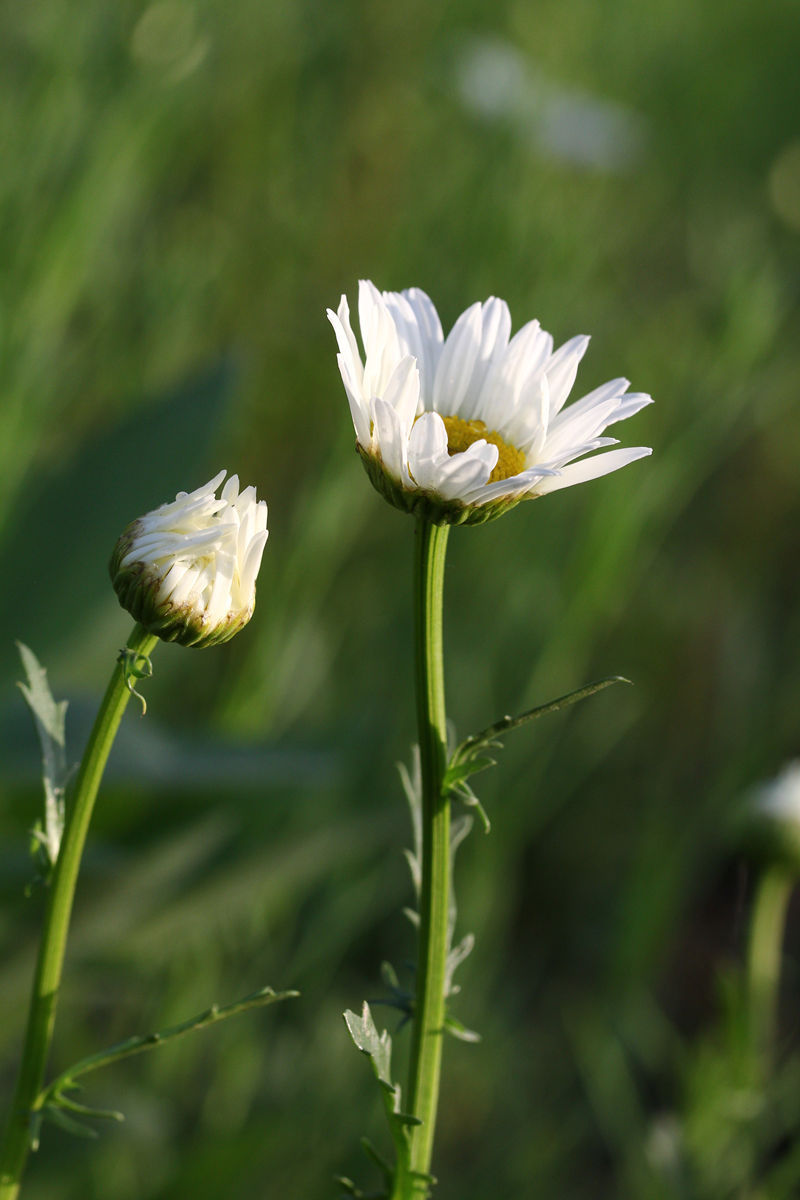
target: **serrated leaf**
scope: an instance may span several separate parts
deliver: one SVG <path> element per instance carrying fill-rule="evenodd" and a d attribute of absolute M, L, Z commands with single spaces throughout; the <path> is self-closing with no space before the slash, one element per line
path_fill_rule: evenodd
<path fill-rule="evenodd" d="M 44 823 L 36 823 L 34 837 L 43 850 L 50 866 L 54 865 L 58 855 L 64 824 L 64 797 L 69 774 L 66 761 L 65 718 L 68 701 L 56 702 L 49 688 L 46 672 L 30 649 L 21 642 L 16 642 L 28 682 L 17 683 L 33 716 L 42 754 L 43 782 L 45 796 Z"/>
<path fill-rule="evenodd" d="M 410 1167 L 410 1151 L 408 1135 L 406 1131 L 408 1125 L 419 1123 L 417 1118 L 401 1112 L 401 1090 L 399 1085 L 392 1084 L 390 1072 L 391 1040 L 387 1031 L 378 1033 L 368 1003 L 364 1001 L 361 1017 L 349 1010 L 345 1012 L 344 1017 L 349 1032 L 357 1048 L 368 1056 L 381 1089 L 385 1114 L 397 1157 L 396 1167 L 390 1168 L 380 1156 L 376 1156 L 370 1145 L 365 1147 L 365 1151 L 379 1166 L 387 1179 L 388 1193 L 366 1193 L 356 1189 L 349 1194 L 365 1199 L 369 1196 L 382 1196 L 394 1193 L 393 1186 L 396 1178 L 402 1179 L 407 1177 Z M 346 1186 L 353 1186 L 348 1180 Z"/>
<path fill-rule="evenodd" d="M 380 1082 L 394 1092 L 396 1087 L 392 1084 L 390 1071 L 391 1059 L 391 1038 L 386 1030 L 379 1034 L 371 1013 L 369 1005 L 365 1000 L 362 1009 L 362 1013 L 360 1017 L 349 1009 L 343 1015 L 351 1037 L 358 1049 L 370 1057 L 376 1076 Z"/>

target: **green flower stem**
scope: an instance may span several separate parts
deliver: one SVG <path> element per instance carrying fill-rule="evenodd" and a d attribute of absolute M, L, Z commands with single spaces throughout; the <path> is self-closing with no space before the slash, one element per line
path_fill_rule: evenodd
<path fill-rule="evenodd" d="M 30 1003 L 20 1069 L 8 1122 L 0 1151 L 0 1200 L 16 1200 L 35 1125 L 34 1118 L 43 1099 L 41 1092 L 51 1043 L 69 923 L 80 862 L 96 796 L 108 756 L 123 713 L 131 695 L 128 666 L 121 658 L 115 667 L 86 748 L 74 788 L 60 848 L 50 884 Z M 147 658 L 158 640 L 137 624 L 127 644 L 130 662 Z"/>
<path fill-rule="evenodd" d="M 767 867 L 759 881 L 753 907 L 747 956 L 747 992 L 750 1042 L 757 1071 L 763 1082 L 770 1069 L 775 1040 L 782 950 L 787 907 L 795 881 L 791 872 L 781 865 Z"/>
<path fill-rule="evenodd" d="M 416 528 L 414 588 L 415 594 L 415 676 L 422 791 L 422 847 L 419 907 L 419 953 L 416 980 L 416 1000 L 410 1061 L 407 1109 L 422 1122 L 410 1130 L 410 1166 L 416 1195 L 427 1195 L 429 1189 L 424 1177 L 430 1172 L 438 1101 L 445 1013 L 445 992 L 450 884 L 450 803 L 443 795 L 443 779 L 447 763 L 442 631 L 443 580 L 449 525 L 435 526 L 420 518 Z"/>

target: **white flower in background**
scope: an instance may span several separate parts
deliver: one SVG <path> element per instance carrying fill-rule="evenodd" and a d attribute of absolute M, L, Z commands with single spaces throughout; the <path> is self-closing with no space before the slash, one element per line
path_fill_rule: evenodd
<path fill-rule="evenodd" d="M 737 842 L 760 859 L 787 867 L 795 874 L 800 875 L 800 759 L 787 764 L 775 778 L 750 790 L 739 807 L 734 828 Z"/>
<path fill-rule="evenodd" d="M 193 493 L 179 492 L 174 502 L 167 503 L 131 523 L 119 538 L 110 563 L 111 577 L 120 602 L 146 629 L 165 640 L 192 646 L 207 646 L 228 640 L 248 622 L 254 611 L 256 579 L 267 537 L 267 502 L 257 500 L 254 486 L 240 491 L 238 477 L 231 475 L 218 498 L 215 493 L 227 474 L 224 470 Z"/>
<path fill-rule="evenodd" d="M 488 520 L 525 498 L 535 497 L 612 472 L 651 452 L 646 446 L 585 456 L 616 444 L 616 439 L 601 436 L 606 427 L 633 415 L 652 401 L 649 395 L 627 392 L 628 380 L 615 378 L 565 408 L 588 337 L 576 336 L 553 352 L 553 338 L 532 320 L 511 337 L 511 317 L 505 301 L 495 298 L 473 305 L 459 317 L 446 340 L 434 305 L 421 289 L 382 293 L 369 281 L 360 281 L 358 310 L 364 362 L 351 326 L 348 302 L 343 295 L 337 313 L 327 310 L 339 344 L 338 363 L 348 397 L 359 451 L 373 483 L 395 506 L 423 514 L 437 523 L 477 523 Z"/>
<path fill-rule="evenodd" d="M 758 787 L 753 794 L 754 804 L 760 815 L 780 821 L 794 822 L 800 830 L 800 759 L 788 763 L 776 778 Z"/>

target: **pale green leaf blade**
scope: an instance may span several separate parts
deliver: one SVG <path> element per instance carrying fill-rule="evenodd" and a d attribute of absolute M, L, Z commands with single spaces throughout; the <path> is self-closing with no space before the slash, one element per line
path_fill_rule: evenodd
<path fill-rule="evenodd" d="M 21 642 L 16 642 L 27 679 L 18 685 L 33 716 L 41 748 L 45 799 L 43 830 L 37 834 L 37 839 L 44 849 L 51 867 L 57 859 L 64 823 L 64 797 L 69 774 L 66 758 L 65 723 L 67 701 L 55 701 L 47 681 L 47 674 L 32 651 Z"/>

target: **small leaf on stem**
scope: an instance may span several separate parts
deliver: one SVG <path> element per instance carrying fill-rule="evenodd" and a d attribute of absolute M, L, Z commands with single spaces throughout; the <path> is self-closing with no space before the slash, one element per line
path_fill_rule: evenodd
<path fill-rule="evenodd" d="M 467 779 L 472 775 L 495 765 L 495 760 L 485 751 L 502 748 L 500 736 L 524 724 L 583 700 L 616 683 L 630 684 L 631 681 L 621 676 L 615 676 L 596 681 L 552 701 L 531 709 L 515 717 L 507 715 L 482 731 L 465 739 L 456 749 L 451 757 L 444 778 L 444 790 L 460 795 Z"/>
<path fill-rule="evenodd" d="M 35 849 L 43 852 L 49 869 L 57 860 L 64 825 L 65 809 L 65 791 L 70 773 L 66 763 L 65 720 L 67 701 L 55 702 L 48 684 L 46 672 L 30 649 L 21 642 L 16 642 L 28 681 L 18 685 L 33 716 L 42 752 L 43 782 L 45 796 L 44 823 L 37 822 L 32 831 Z"/>

